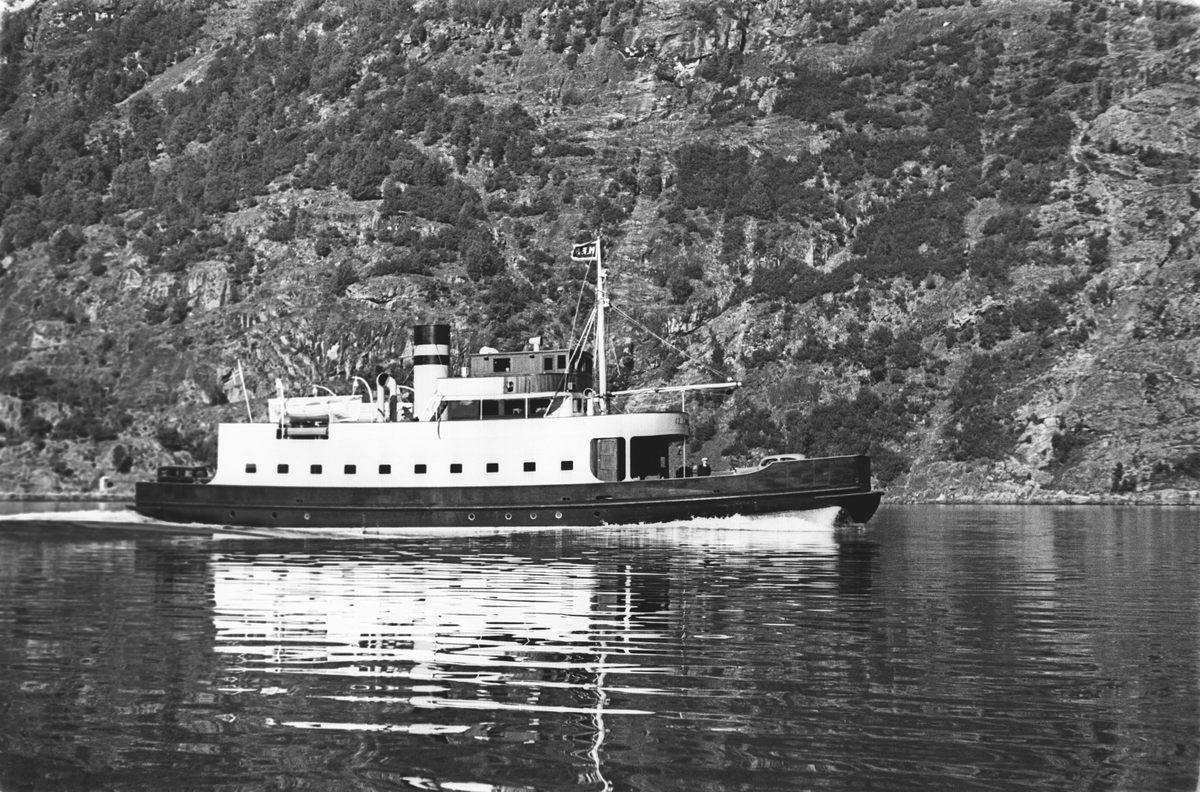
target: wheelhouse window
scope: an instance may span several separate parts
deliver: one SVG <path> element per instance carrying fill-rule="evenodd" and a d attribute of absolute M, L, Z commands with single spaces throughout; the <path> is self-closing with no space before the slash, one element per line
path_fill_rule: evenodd
<path fill-rule="evenodd" d="M 493 369 L 493 373 L 507 373 L 511 371 L 511 358 L 507 357 L 497 357 L 492 359 Z"/>

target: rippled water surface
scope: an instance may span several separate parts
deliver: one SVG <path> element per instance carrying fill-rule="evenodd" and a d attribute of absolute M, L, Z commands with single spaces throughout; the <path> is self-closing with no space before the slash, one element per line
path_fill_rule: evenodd
<path fill-rule="evenodd" d="M 861 530 L 797 520 L 510 533 L 211 537 L 133 526 L 83 527 L 61 514 L 0 521 L 0 790 L 48 789 L 655 790 L 1196 790 L 1200 755 L 1200 514 L 1189 510 L 1081 508 L 890 508 Z"/>

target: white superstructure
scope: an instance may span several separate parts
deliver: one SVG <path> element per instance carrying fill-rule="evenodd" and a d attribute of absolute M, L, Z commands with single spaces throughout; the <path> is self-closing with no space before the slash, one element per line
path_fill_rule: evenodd
<path fill-rule="evenodd" d="M 322 436 L 287 437 L 273 424 L 224 424 L 220 426 L 217 472 L 212 484 L 323 487 L 418 487 L 519 486 L 584 483 L 662 476 L 682 463 L 680 447 L 688 433 L 688 418 L 683 412 L 597 415 L 383 423 L 353 422 L 328 424 Z"/>

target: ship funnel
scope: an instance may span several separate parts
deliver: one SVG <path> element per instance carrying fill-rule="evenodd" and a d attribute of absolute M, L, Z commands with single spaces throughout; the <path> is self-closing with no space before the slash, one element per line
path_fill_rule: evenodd
<path fill-rule="evenodd" d="M 449 377 L 450 369 L 450 326 L 445 324 L 414 326 L 413 380 L 414 392 L 414 401 L 413 406 L 417 419 L 422 421 L 431 420 L 434 416 L 434 397 L 436 393 L 438 380 Z"/>

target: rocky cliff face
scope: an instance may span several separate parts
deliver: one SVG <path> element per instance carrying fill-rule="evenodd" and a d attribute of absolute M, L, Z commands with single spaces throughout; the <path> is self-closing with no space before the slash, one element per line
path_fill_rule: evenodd
<path fill-rule="evenodd" d="M 294 390 L 389 370 L 406 377 L 412 323 L 450 320 L 459 352 L 531 338 L 571 341 L 584 272 L 567 258 L 571 241 L 603 234 L 613 272 L 616 375 L 623 386 L 738 378 L 746 384 L 736 397 L 691 403 L 704 453 L 729 465 L 747 465 L 766 452 L 871 453 L 891 498 L 930 500 L 1194 499 L 1200 480 L 1200 269 L 1197 250 L 1200 20 L 1189 5 L 903 0 L 822 5 L 651 0 L 402 4 L 386 14 L 349 3 L 43 2 L 7 18 L 0 36 L 3 70 L 0 225 L 0 491 L 86 491 L 107 475 L 124 488 L 164 462 L 211 461 L 217 422 L 246 419 L 239 363 L 257 416 L 279 379 Z"/>

